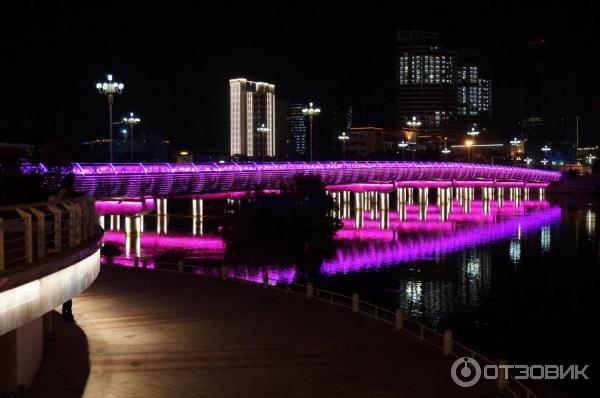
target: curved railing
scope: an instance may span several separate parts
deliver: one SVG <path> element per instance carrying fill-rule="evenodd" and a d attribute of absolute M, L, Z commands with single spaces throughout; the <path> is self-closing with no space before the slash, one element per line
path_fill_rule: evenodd
<path fill-rule="evenodd" d="M 305 162 L 267 163 L 218 163 L 206 164 L 184 163 L 175 164 L 167 163 L 92 164 L 74 163 L 72 169 L 75 179 L 75 190 L 97 198 L 160 196 L 192 194 L 260 189 L 277 189 L 283 183 L 290 183 L 297 174 L 315 174 L 320 176 L 326 185 L 331 185 L 414 180 L 500 180 L 534 182 L 552 182 L 560 180 L 560 172 L 520 167 L 467 163 L 435 162 L 411 162 L 365 161 L 363 162 Z M 25 165 L 24 170 L 45 172 L 46 167 L 42 165 Z"/>
<path fill-rule="evenodd" d="M 0 335 L 20 327 L 40 317 L 86 289 L 94 281 L 100 270 L 100 244 L 103 231 L 98 227 L 94 209 L 94 202 L 87 197 L 65 201 L 0 207 Z"/>

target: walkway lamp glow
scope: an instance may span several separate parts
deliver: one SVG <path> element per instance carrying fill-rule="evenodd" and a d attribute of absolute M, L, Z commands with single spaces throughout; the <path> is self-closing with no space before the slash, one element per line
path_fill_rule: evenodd
<path fill-rule="evenodd" d="M 467 151 L 468 157 L 467 161 L 470 162 L 470 150 L 473 145 L 473 140 L 466 140 L 465 143 L 466 148 L 467 146 Z"/>
<path fill-rule="evenodd" d="M 263 163 L 265 160 L 265 154 L 266 150 L 265 146 L 266 140 L 265 138 L 270 130 L 268 127 L 266 127 L 264 123 L 260 123 L 262 124 L 257 128 L 258 135 L 259 133 L 261 149 L 260 150 Z"/>
<path fill-rule="evenodd" d="M 529 166 L 532 162 L 533 160 L 531 158 L 527 157 L 525 160 L 527 166 Z"/>
<path fill-rule="evenodd" d="M 546 159 L 542 159 L 541 162 L 545 167 L 548 163 L 548 160 Z"/>
<path fill-rule="evenodd" d="M 137 117 L 135 117 L 133 112 L 130 112 L 128 117 L 124 117 L 122 122 L 128 125 L 129 125 L 130 135 L 130 161 L 134 161 L 134 139 L 133 132 L 134 126 L 140 123 L 141 119 Z"/>
<path fill-rule="evenodd" d="M 342 159 L 345 160 L 345 147 L 346 141 L 347 141 L 351 138 L 345 133 L 347 132 L 343 132 L 338 136 L 338 140 L 341 142 L 342 148 Z"/>
<path fill-rule="evenodd" d="M 113 163 L 113 134 L 112 109 L 112 105 L 114 101 L 114 95 L 121 94 L 124 88 L 124 84 L 113 81 L 113 77 L 112 74 L 107 74 L 107 81 L 97 83 L 96 87 L 99 93 L 107 96 L 108 103 L 109 107 L 109 144 L 110 162 Z"/>
<path fill-rule="evenodd" d="M 473 142 L 475 141 L 475 137 L 477 137 L 480 133 L 479 131 L 475 129 L 475 127 L 474 125 L 468 133 L 467 131 L 467 135 L 469 135 L 473 141 Z"/>
<path fill-rule="evenodd" d="M 320 114 L 321 110 L 318 108 L 314 107 L 313 102 L 310 102 L 308 108 L 303 108 L 302 111 L 303 115 L 309 119 L 309 145 L 310 161 L 314 160 L 313 159 L 313 128 L 314 118 Z"/>
<path fill-rule="evenodd" d="M 519 146 L 521 145 L 521 141 L 519 140 L 515 137 L 516 138 L 512 138 L 514 139 L 510 141 L 510 144 L 513 146 Z"/>

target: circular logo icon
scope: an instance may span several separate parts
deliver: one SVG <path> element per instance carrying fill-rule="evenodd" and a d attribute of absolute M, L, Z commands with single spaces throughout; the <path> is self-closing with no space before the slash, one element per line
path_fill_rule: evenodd
<path fill-rule="evenodd" d="M 458 385 L 462 387 L 470 387 L 474 385 L 478 382 L 481 377 L 481 368 L 479 364 L 475 359 L 467 357 L 461 357 L 454 362 L 451 368 L 451 376 L 453 381 Z"/>

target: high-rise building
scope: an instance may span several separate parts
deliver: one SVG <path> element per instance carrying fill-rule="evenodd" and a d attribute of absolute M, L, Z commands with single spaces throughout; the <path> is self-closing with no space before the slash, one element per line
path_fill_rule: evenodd
<path fill-rule="evenodd" d="M 243 78 L 230 79 L 230 156 L 263 157 L 274 157 L 276 153 L 276 141 L 275 86 L 269 83 L 249 81 Z"/>
<path fill-rule="evenodd" d="M 301 109 L 306 108 L 306 105 L 298 103 L 292 103 L 289 108 L 289 130 L 291 138 L 292 152 L 299 157 L 305 157 L 308 153 L 308 128 L 306 118 Z"/>
<path fill-rule="evenodd" d="M 468 128 L 474 124 L 479 125 L 485 125 L 492 115 L 492 75 L 491 68 L 486 63 L 482 61 L 478 52 L 470 50 L 463 50 L 460 54 L 458 62 L 458 74 L 457 78 L 458 100 L 458 120 L 460 126 Z"/>
<path fill-rule="evenodd" d="M 492 83 L 491 70 L 481 59 L 478 53 L 470 50 L 457 50 L 446 44 L 445 40 L 438 33 L 421 31 L 397 31 L 396 105 L 397 103 L 396 122 L 398 128 L 403 128 L 410 120 L 418 120 L 421 124 L 419 130 L 431 136 L 447 136 L 451 139 L 460 138 L 473 124 L 486 125 L 491 117 L 492 107 Z"/>
<path fill-rule="evenodd" d="M 397 120 L 397 127 L 401 127 L 414 116 L 418 117 L 423 130 L 429 132 L 446 132 L 457 117 L 457 83 L 456 79 L 457 71 L 457 52 L 443 45 L 438 34 L 433 32 L 415 31 L 398 31 L 397 36 L 398 53 L 396 78 Z"/>
<path fill-rule="evenodd" d="M 521 83 L 521 131 L 526 143 L 525 148 L 526 154 L 536 158 L 540 157 L 540 148 L 548 143 L 565 157 L 574 156 L 574 149 L 576 132 L 577 102 L 577 77 L 575 64 L 576 48 L 575 43 L 549 40 L 534 40 L 526 43 L 524 55 L 522 60 Z"/>

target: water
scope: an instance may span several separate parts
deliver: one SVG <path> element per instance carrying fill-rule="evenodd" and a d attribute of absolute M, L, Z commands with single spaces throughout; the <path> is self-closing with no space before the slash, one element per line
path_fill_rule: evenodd
<path fill-rule="evenodd" d="M 467 212 L 462 204 L 455 203 L 450 221 L 439 221 L 440 207 L 429 205 L 427 219 L 419 221 L 422 216 L 417 205 L 407 207 L 407 221 L 398 221 L 399 215 L 395 209 L 389 213 L 389 229 L 381 229 L 381 214 L 373 215 L 365 211 L 362 229 L 355 229 L 356 213 L 350 212 L 337 236 L 335 253 L 322 261 L 316 272 L 289 265 L 252 266 L 245 264 L 229 264 L 232 275 L 261 283 L 265 271 L 273 284 L 314 281 L 316 286 L 347 294 L 358 292 L 362 299 L 390 309 L 402 308 L 409 317 L 438 330 L 452 329 L 456 339 L 494 357 L 510 358 L 511 363 L 546 364 L 593 364 L 592 352 L 599 346 L 595 331 L 596 293 L 600 285 L 600 249 L 598 229 L 598 207 L 587 203 L 558 203 L 550 201 L 526 201 L 517 206 L 508 200 L 500 207 L 494 201 L 489 209 L 480 201 L 472 201 Z M 117 263 L 133 267 L 136 257 L 144 257 L 147 268 L 167 267 L 181 259 L 194 266 L 185 269 L 198 273 L 217 273 L 224 260 L 225 247 L 218 233 L 222 203 L 205 203 L 206 215 L 202 220 L 191 217 L 190 201 L 169 200 L 169 217 L 144 216 L 144 232 L 141 237 L 126 238 L 122 231 L 123 215 L 120 220 L 121 231 L 106 231 L 105 241 L 117 245 L 124 252 L 113 260 Z M 559 386 L 572 390 L 572 384 Z"/>

